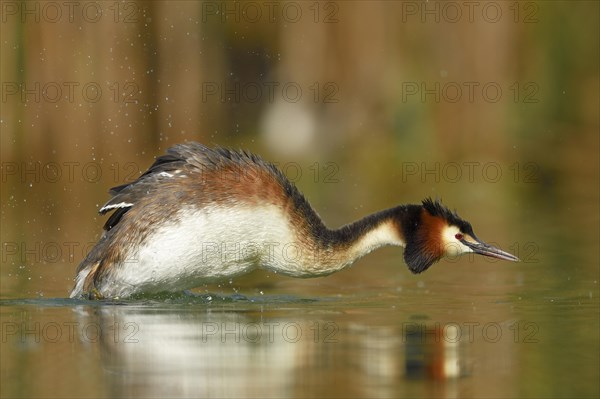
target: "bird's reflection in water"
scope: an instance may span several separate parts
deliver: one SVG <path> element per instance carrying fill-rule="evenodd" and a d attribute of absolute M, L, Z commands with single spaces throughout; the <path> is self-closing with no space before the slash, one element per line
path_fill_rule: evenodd
<path fill-rule="evenodd" d="M 416 379 L 425 379 L 441 380 L 457 378 L 468 374 L 465 352 L 465 343 L 461 339 L 460 327 L 454 324 L 442 325 L 435 323 L 430 325 L 413 323 L 405 325 L 403 337 L 405 337 L 405 370 L 407 378 Z"/>
<path fill-rule="evenodd" d="M 447 337 L 451 332 L 443 332 L 444 326 L 425 327 L 431 331 L 419 331 L 420 325 L 406 323 L 393 327 L 378 327 L 342 313 L 297 310 L 217 309 L 192 307 L 159 309 L 122 306 L 100 306 L 94 312 L 101 332 L 101 357 L 111 394 L 118 395 L 187 397 L 192 396 L 215 397 L 280 397 L 294 395 L 396 395 L 405 391 L 403 385 L 416 378 L 437 380 L 464 375 L 463 362 L 464 348 L 458 343 L 454 346 Z M 433 331 L 439 327 L 446 336 L 436 341 Z M 90 315 L 80 315 L 88 320 Z"/>
<path fill-rule="evenodd" d="M 395 327 L 375 327 L 367 325 L 353 325 L 351 328 L 359 339 L 360 356 L 357 358 L 364 384 L 364 395 L 370 397 L 380 396 L 387 397 L 395 397 L 401 394 L 415 394 L 422 391 L 429 395 L 438 395 L 444 397 L 454 397 L 456 387 L 452 384 L 431 385 L 431 382 L 451 382 L 458 378 L 469 374 L 468 370 L 470 362 L 467 356 L 468 352 L 466 347 L 468 343 L 455 328 L 461 328 L 454 324 L 447 325 L 440 323 L 407 321 Z M 419 387 L 415 392 L 412 382 L 416 382 Z"/>

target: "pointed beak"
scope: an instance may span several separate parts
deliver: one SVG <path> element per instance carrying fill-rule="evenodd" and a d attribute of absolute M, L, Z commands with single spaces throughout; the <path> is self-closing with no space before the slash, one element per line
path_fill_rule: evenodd
<path fill-rule="evenodd" d="M 461 242 L 472 249 L 475 253 L 486 256 L 510 261 L 521 261 L 517 257 L 511 254 L 493 246 L 480 241 L 472 242 L 462 239 Z"/>

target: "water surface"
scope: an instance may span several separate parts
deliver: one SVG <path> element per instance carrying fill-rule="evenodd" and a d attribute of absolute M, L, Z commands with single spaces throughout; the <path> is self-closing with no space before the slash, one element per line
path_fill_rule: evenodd
<path fill-rule="evenodd" d="M 534 284 L 540 266 L 518 271 L 522 282 L 494 281 L 488 289 L 465 293 L 462 285 L 441 279 L 400 284 L 392 277 L 390 286 L 330 296 L 309 296 L 278 294 L 276 288 L 266 295 L 217 294 L 181 295 L 168 298 L 94 302 L 65 299 L 4 299 L 1 304 L 3 397 L 290 397 L 566 397 L 595 397 L 598 393 L 598 318 L 597 281 L 590 281 L 587 287 L 559 291 L 523 288 Z"/>

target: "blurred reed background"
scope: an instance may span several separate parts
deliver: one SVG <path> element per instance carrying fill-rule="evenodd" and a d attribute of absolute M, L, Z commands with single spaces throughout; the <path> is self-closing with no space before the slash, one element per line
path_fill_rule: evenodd
<path fill-rule="evenodd" d="M 406 202 L 417 202 L 426 196 L 439 196 L 475 224 L 478 234 L 558 271 L 573 267 L 584 279 L 598 275 L 599 135 L 599 57 L 598 2 L 478 2 L 468 6 L 459 2 L 201 2 L 195 1 L 111 2 L 3 2 L 1 18 L 1 216 L 1 297 L 67 296 L 76 266 L 99 235 L 104 218 L 95 214 L 111 187 L 136 178 L 167 147 L 188 140 L 247 149 L 279 164 L 304 192 L 328 224 L 336 227 L 376 210 Z M 375 258 L 390 263 L 390 267 L 359 267 L 319 282 L 338 288 L 343 284 L 384 284 L 392 271 L 400 280 L 409 278 L 406 270 L 399 271 L 401 253 L 385 250 Z M 315 282 L 276 280 L 290 289 L 312 289 Z M 449 269 L 473 266 L 454 262 Z M 473 276 L 473 287 L 481 283 L 481 277 Z"/>

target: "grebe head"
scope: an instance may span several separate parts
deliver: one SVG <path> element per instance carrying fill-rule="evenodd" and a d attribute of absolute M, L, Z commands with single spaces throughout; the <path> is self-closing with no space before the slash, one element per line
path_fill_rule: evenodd
<path fill-rule="evenodd" d="M 456 256 L 467 253 L 473 253 L 510 261 L 519 261 L 517 257 L 481 241 L 475 234 L 470 223 L 461 218 L 438 201 L 429 198 L 422 201 L 422 206 L 415 216 L 416 220 L 404 228 L 404 234 L 406 242 L 404 257 L 407 264 L 413 273 L 420 273 L 445 256 Z"/>

